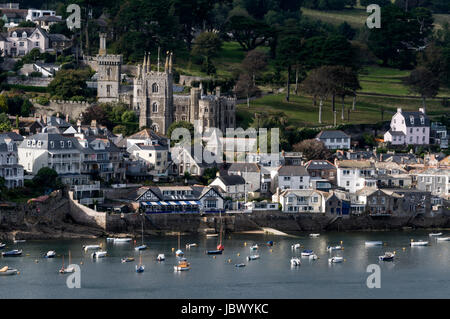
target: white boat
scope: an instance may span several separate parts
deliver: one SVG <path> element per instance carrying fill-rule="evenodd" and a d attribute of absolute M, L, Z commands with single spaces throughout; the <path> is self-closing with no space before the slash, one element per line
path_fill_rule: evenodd
<path fill-rule="evenodd" d="M 97 251 L 91 254 L 92 259 L 93 258 L 98 258 L 96 259 L 106 257 L 107 253 L 106 251 Z"/>
<path fill-rule="evenodd" d="M 83 246 L 83 248 L 85 251 L 92 250 L 100 249 L 101 247 L 101 245 L 87 245 Z"/>
<path fill-rule="evenodd" d="M 6 245 L 7 244 L 1 243 L 0 244 L 0 249 L 4 248 Z"/>
<path fill-rule="evenodd" d="M 254 260 L 256 260 L 260 258 L 260 255 L 250 255 L 252 256 L 247 256 L 247 260 L 249 261 Z"/>
<path fill-rule="evenodd" d="M 195 243 L 191 243 L 193 244 L 186 244 L 186 248 L 196 247 L 199 246 Z"/>
<path fill-rule="evenodd" d="M 108 241 L 113 241 L 116 239 L 112 237 L 108 237 L 107 240 Z"/>
<path fill-rule="evenodd" d="M 64 254 L 62 257 L 62 267 L 59 271 L 59 273 L 63 274 L 67 273 L 71 273 L 75 272 L 75 268 L 71 266 L 71 253 L 69 249 L 69 267 L 65 268 L 64 263 Z"/>
<path fill-rule="evenodd" d="M 259 248 L 257 244 L 256 244 L 252 246 L 251 245 L 250 250 L 258 250 L 258 248 Z"/>
<path fill-rule="evenodd" d="M 290 259 L 291 266 L 297 267 L 295 266 L 299 266 L 301 265 L 301 261 L 300 258 L 296 257 L 294 257 Z"/>
<path fill-rule="evenodd" d="M 189 263 L 185 260 L 181 260 L 183 261 L 179 261 L 178 265 L 175 265 L 174 267 L 174 271 L 185 271 L 190 270 L 190 263 Z"/>
<path fill-rule="evenodd" d="M 424 241 L 420 240 L 422 241 L 416 241 L 418 242 L 411 241 L 410 246 L 428 246 L 429 242 L 428 241 Z"/>
<path fill-rule="evenodd" d="M 308 235 L 310 236 L 308 237 L 316 238 L 320 236 L 320 234 L 318 233 L 312 233 Z"/>
<path fill-rule="evenodd" d="M 206 234 L 206 237 L 209 238 L 218 237 L 218 234 Z"/>
<path fill-rule="evenodd" d="M 338 246 L 329 246 L 327 247 L 327 251 L 331 252 L 332 251 L 338 250 L 342 250 L 342 246 L 340 245 L 336 245 Z"/>
<path fill-rule="evenodd" d="M 386 253 L 382 256 L 379 256 L 379 260 L 382 261 L 393 261 L 395 256 L 395 253 L 393 252 L 384 252 Z"/>
<path fill-rule="evenodd" d="M 54 251 L 48 251 L 45 255 L 44 257 L 47 258 L 54 258 L 56 256 L 56 252 Z"/>
<path fill-rule="evenodd" d="M 26 242 L 26 240 L 14 240 L 14 243 L 21 243 Z"/>
<path fill-rule="evenodd" d="M 304 257 L 308 257 L 314 255 L 314 252 L 311 250 L 305 250 L 301 252 L 301 256 Z"/>
<path fill-rule="evenodd" d="M 164 261 L 165 259 L 165 255 L 163 254 L 159 254 L 157 257 L 157 261 Z"/>
<path fill-rule="evenodd" d="M 333 257 L 328 259 L 329 263 L 339 263 L 343 262 L 344 258 L 342 257 L 335 256 Z"/>
<path fill-rule="evenodd" d="M 376 246 L 383 245 L 383 242 L 381 241 L 366 241 L 365 244 L 365 246 Z"/>
<path fill-rule="evenodd" d="M 318 256 L 314 254 L 313 254 L 309 256 L 309 260 L 317 260 L 318 258 Z"/>
<path fill-rule="evenodd" d="M 438 241 L 450 241 L 450 237 L 440 237 L 435 239 Z"/>
<path fill-rule="evenodd" d="M 178 249 L 175 253 L 177 257 L 185 255 L 184 254 L 184 252 L 182 250 Z"/>
<path fill-rule="evenodd" d="M 114 238 L 114 241 L 112 242 L 117 243 L 124 243 L 131 242 L 132 240 L 132 238 Z"/>
<path fill-rule="evenodd" d="M 298 243 L 290 246 L 292 247 L 290 248 L 295 249 L 300 249 L 301 248 L 301 244 L 300 243 Z"/>
<path fill-rule="evenodd" d="M 7 266 L 4 266 L 4 267 L 0 269 L 0 276 L 4 276 L 15 275 L 19 272 L 18 271 L 17 269 L 12 269 Z"/>
<path fill-rule="evenodd" d="M 437 233 L 431 233 L 430 232 L 429 237 L 434 237 L 441 236 L 444 234 L 441 232 Z"/>

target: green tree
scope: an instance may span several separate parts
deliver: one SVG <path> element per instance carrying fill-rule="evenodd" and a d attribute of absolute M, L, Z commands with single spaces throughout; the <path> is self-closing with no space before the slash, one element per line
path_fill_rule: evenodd
<path fill-rule="evenodd" d="M 57 72 L 52 82 L 48 85 L 48 89 L 51 94 L 57 96 L 61 97 L 65 99 L 69 99 L 75 96 L 84 96 L 88 95 L 86 81 L 90 78 L 91 74 L 90 70 L 84 69 L 78 70 L 61 70 Z"/>
<path fill-rule="evenodd" d="M 9 119 L 7 114 L 3 113 L 0 113 L 0 132 L 7 132 L 11 131 L 11 123 Z"/>
<path fill-rule="evenodd" d="M 273 31 L 271 27 L 264 22 L 255 19 L 249 16 L 241 15 L 234 15 L 229 18 L 226 26 L 226 30 L 232 34 L 233 39 L 237 41 L 245 51 L 249 51 L 254 49 L 259 46 L 264 44 L 267 40 L 269 38 L 273 36 Z"/>
<path fill-rule="evenodd" d="M 190 133 L 191 138 L 191 142 L 193 142 L 194 138 L 194 127 L 192 123 L 185 121 L 180 121 L 176 122 L 173 122 L 169 127 L 166 136 L 170 138 L 171 140 L 171 147 L 180 141 L 179 139 L 172 139 L 172 135 L 173 131 L 177 128 L 183 128 L 187 129 Z"/>
<path fill-rule="evenodd" d="M 8 100 L 6 96 L 2 94 L 0 96 L 0 113 L 8 113 Z"/>
<path fill-rule="evenodd" d="M 62 186 L 58 180 L 58 175 L 56 171 L 48 167 L 44 167 L 40 169 L 39 169 L 38 173 L 34 176 L 33 181 L 34 184 L 44 188 L 61 188 Z"/>
<path fill-rule="evenodd" d="M 33 108 L 33 104 L 27 99 L 25 99 L 22 104 L 21 109 L 21 116 L 26 117 L 28 117 L 30 114 Z"/>
<path fill-rule="evenodd" d="M 411 92 L 419 94 L 422 98 L 422 104 L 425 111 L 426 108 L 426 98 L 432 98 L 436 96 L 439 92 L 440 84 L 438 78 L 430 71 L 422 67 L 415 68 L 415 70 L 411 72 L 410 76 L 406 78 L 405 82 L 409 87 Z"/>
<path fill-rule="evenodd" d="M 200 56 L 202 57 L 206 72 L 209 74 L 215 73 L 213 70 L 215 69 L 210 67 L 213 65 L 212 60 L 218 53 L 222 45 L 222 41 L 216 33 L 212 32 L 203 32 L 196 38 L 191 52 L 192 56 Z"/>

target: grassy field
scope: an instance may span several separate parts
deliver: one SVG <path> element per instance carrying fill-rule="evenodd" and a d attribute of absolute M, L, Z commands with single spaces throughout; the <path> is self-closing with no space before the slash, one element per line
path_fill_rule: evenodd
<path fill-rule="evenodd" d="M 301 127 L 316 127 L 329 125 L 333 125 L 333 117 L 330 98 L 324 104 L 322 116 L 323 124 L 318 124 L 318 107 L 313 106 L 312 98 L 308 97 L 291 95 L 291 101 L 286 103 L 284 94 L 278 94 L 276 95 L 268 95 L 262 98 L 251 101 L 249 109 L 246 104 L 237 105 L 237 121 L 238 126 L 245 128 L 252 124 L 255 112 L 263 112 L 268 114 L 276 112 L 281 112 L 285 113 L 289 120 L 289 125 Z M 405 110 L 417 110 L 421 105 L 421 101 L 417 99 L 370 96 L 358 96 L 356 107 L 356 111 L 350 111 L 350 121 L 347 120 L 347 109 L 351 107 L 352 102 L 350 98 L 347 99 L 345 105 L 345 120 L 341 121 L 341 104 L 340 99 L 336 99 L 337 119 L 337 124 L 372 124 L 382 121 L 380 109 L 384 109 L 384 121 L 389 120 L 399 106 Z M 441 100 L 435 99 L 427 102 L 427 114 L 432 118 L 436 119 L 450 111 L 450 108 L 446 108 L 441 105 Z"/>

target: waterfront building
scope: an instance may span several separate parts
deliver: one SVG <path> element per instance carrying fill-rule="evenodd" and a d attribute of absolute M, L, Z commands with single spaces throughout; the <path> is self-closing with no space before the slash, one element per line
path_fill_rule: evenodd
<path fill-rule="evenodd" d="M 309 160 L 305 165 L 307 171 L 311 178 L 312 179 L 325 179 L 330 181 L 331 182 L 335 183 L 337 170 L 335 166 L 330 162 L 326 160 Z"/>
<path fill-rule="evenodd" d="M 216 177 L 208 186 L 216 186 L 222 191 L 223 197 L 229 197 L 234 200 L 243 199 L 249 191 L 249 187 L 246 183 L 245 179 L 241 176 L 237 175 L 222 175 Z"/>
<path fill-rule="evenodd" d="M 5 140 L 9 140 L 16 144 L 18 146 L 24 139 L 22 136 L 15 132 L 3 132 L 5 133 L 0 133 L 0 143 L 5 143 Z"/>
<path fill-rule="evenodd" d="M 215 213 L 224 212 L 224 208 L 225 202 L 223 197 L 220 192 L 213 187 L 205 186 L 159 186 L 143 187 L 138 190 L 138 195 L 135 201 L 139 203 L 139 207 L 141 211 L 149 214 L 172 213 Z"/>
<path fill-rule="evenodd" d="M 171 168 L 171 163 L 169 160 L 169 149 L 168 145 L 153 144 L 143 143 L 134 144 L 126 150 L 130 155 L 132 160 L 140 161 L 143 165 L 147 167 L 147 171 L 149 175 L 160 177 L 164 176 L 167 177 L 169 173 L 169 168 Z"/>
<path fill-rule="evenodd" d="M 233 163 L 226 169 L 227 175 L 237 175 L 243 177 L 247 185 L 247 192 L 261 192 L 261 170 L 257 164 L 253 163 Z M 265 185 L 265 191 L 271 186 L 269 181 L 269 185 Z"/>
<path fill-rule="evenodd" d="M 297 165 L 284 165 L 278 169 L 278 186 L 281 190 L 292 189 L 310 189 L 310 176 L 305 166 Z"/>
<path fill-rule="evenodd" d="M 429 144 L 430 138 L 430 121 L 423 108 L 419 108 L 419 112 L 404 111 L 400 108 L 398 108 L 397 113 L 393 115 L 390 126 L 390 130 L 385 133 L 384 138 L 384 142 L 389 142 L 393 145 L 425 145 Z"/>
<path fill-rule="evenodd" d="M 25 184 L 23 183 L 24 177 L 23 166 L 18 164 L 18 150 L 16 142 L 10 138 L 6 137 L 0 137 L 0 177 L 4 178 L 6 187 L 9 188 L 21 187 Z"/>
<path fill-rule="evenodd" d="M 287 189 L 273 196 L 272 201 L 280 203 L 282 207 L 282 211 L 288 213 L 305 213 L 309 214 L 314 213 L 325 213 L 325 201 L 327 193 L 316 190 L 298 189 Z"/>
<path fill-rule="evenodd" d="M 344 188 L 350 192 L 353 193 L 365 187 L 374 187 L 376 184 L 376 179 L 375 177 L 376 169 L 373 162 L 369 161 L 344 160 L 340 161 L 335 161 L 335 165 L 337 168 L 337 185 Z"/>
<path fill-rule="evenodd" d="M 324 130 L 326 131 L 321 131 L 316 137 L 317 140 L 323 142 L 326 148 L 334 150 L 335 149 L 350 149 L 351 137 L 343 132 L 339 130 Z"/>
<path fill-rule="evenodd" d="M 444 149 L 448 148 L 448 136 L 447 127 L 441 123 L 437 122 L 432 122 L 431 124 L 430 139 L 430 143 L 437 145 L 442 149 Z"/>
<path fill-rule="evenodd" d="M 72 187 L 73 195 L 73 199 L 77 201 L 81 204 L 86 206 L 93 205 L 104 204 L 104 195 L 101 189 L 99 180 L 88 184 L 82 185 L 75 185 Z"/>
<path fill-rule="evenodd" d="M 431 192 L 432 195 L 444 198 L 445 199 L 450 199 L 450 170 L 441 168 L 429 168 L 417 173 L 416 174 L 417 184 L 416 188 L 423 191 Z"/>

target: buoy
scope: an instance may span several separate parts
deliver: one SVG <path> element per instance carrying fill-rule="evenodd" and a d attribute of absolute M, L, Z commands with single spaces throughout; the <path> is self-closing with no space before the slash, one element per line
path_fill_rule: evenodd
<path fill-rule="evenodd" d="M 80 264 L 81 266 L 83 263 L 83 261 L 81 261 Z"/>
<path fill-rule="evenodd" d="M 343 242 L 341 239 L 340 243 L 342 244 Z"/>
<path fill-rule="evenodd" d="M 30 256 L 30 254 L 26 254 L 26 256 Z"/>
<path fill-rule="evenodd" d="M 228 259 L 228 262 L 231 263 L 231 259 Z"/>
<path fill-rule="evenodd" d="M 35 263 L 38 263 L 38 260 L 36 258 Z"/>
<path fill-rule="evenodd" d="M 346 262 L 346 259 L 344 259 L 344 262 Z"/>
<path fill-rule="evenodd" d="M 384 246 L 387 246 L 387 243 L 385 241 Z"/>
<path fill-rule="evenodd" d="M 248 243 L 244 242 L 244 246 L 247 246 L 247 244 Z"/>
<path fill-rule="evenodd" d="M 238 253 L 237 256 L 240 256 L 240 253 Z"/>
<path fill-rule="evenodd" d="M 214 259 L 216 259 L 216 256 L 213 256 Z"/>
<path fill-rule="evenodd" d="M 344 247 L 341 247 L 341 250 L 344 250 Z"/>
<path fill-rule="evenodd" d="M 20 272 L 18 270 L 17 275 L 20 275 Z"/>
<path fill-rule="evenodd" d="M 407 249 L 404 247 L 401 249 L 404 251 Z"/>
<path fill-rule="evenodd" d="M 175 249 L 176 248 L 172 248 L 172 253 Z"/>
<path fill-rule="evenodd" d="M 270 252 L 272 252 L 272 249 L 270 249 Z"/>

